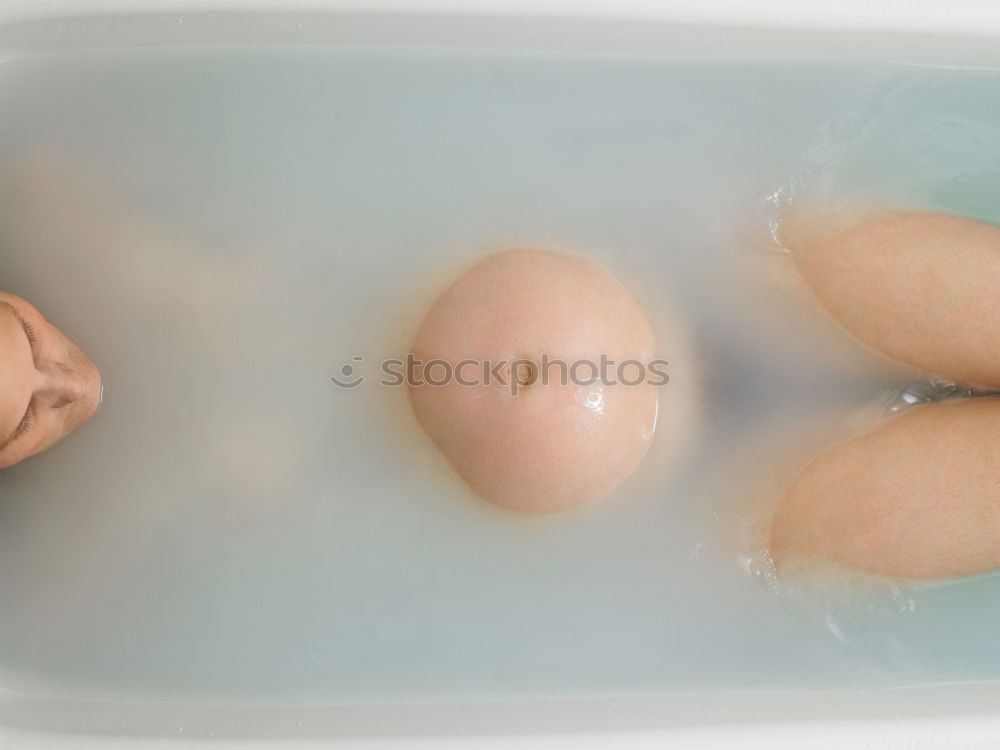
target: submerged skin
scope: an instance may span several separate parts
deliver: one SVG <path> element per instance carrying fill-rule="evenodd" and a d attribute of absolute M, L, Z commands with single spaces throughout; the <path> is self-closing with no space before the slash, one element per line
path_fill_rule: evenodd
<path fill-rule="evenodd" d="M 75 430 L 95 412 L 100 402 L 101 378 L 96 366 L 72 341 L 50 323 L 29 303 L 18 297 L 0 292 L 0 469 L 6 468 L 53 446 Z"/>
<path fill-rule="evenodd" d="M 930 212 L 906 212 L 873 216 L 841 229 L 824 217 L 798 217 L 787 241 L 799 272 L 834 319 L 860 341 L 895 360 L 962 384 L 1000 388 L 1000 227 L 957 216 Z"/>
<path fill-rule="evenodd" d="M 798 475 L 779 505 L 771 527 L 771 551 L 779 568 L 804 560 L 825 560 L 882 575 L 906 579 L 944 579 L 1000 569 L 1000 399 L 981 398 L 917 407 L 867 435 L 840 444 L 816 458 Z M 956 382 L 978 387 L 1000 387 L 1000 228 L 961 217 L 925 212 L 873 215 L 848 225 L 821 215 L 797 217 L 785 241 L 802 276 L 831 315 L 859 341 L 893 359 Z"/>
<path fill-rule="evenodd" d="M 886 576 L 905 579 L 942 579 L 983 573 L 1000 567 L 1000 399 L 989 398 L 949 402 L 917 407 L 870 434 L 839 444 L 813 460 L 794 481 L 783 500 L 772 524 L 771 551 L 777 561 L 821 559 Z"/>
<path fill-rule="evenodd" d="M 605 271 L 570 255 L 528 250 L 512 250 L 485 258 L 466 272 L 437 298 L 418 331 L 411 353 L 420 361 L 444 360 L 454 366 L 466 359 L 478 362 L 524 361 L 512 370 L 519 383 L 514 391 L 508 382 L 482 383 L 482 369 L 469 365 L 462 375 L 466 383 L 478 378 L 478 385 L 462 385 L 454 381 L 442 386 L 411 384 L 409 394 L 418 421 L 464 481 L 481 497 L 504 508 L 529 512 L 559 511 L 600 496 L 625 480 L 645 456 L 657 421 L 658 389 L 647 382 L 637 385 L 561 382 L 559 369 L 550 367 L 548 382 L 541 382 L 542 354 L 551 360 L 599 362 L 602 354 L 617 362 L 632 359 L 645 363 L 653 357 L 654 339 L 649 322 L 626 291 Z M 591 371 L 582 367 L 578 372 L 583 380 Z M 634 380 L 634 369 L 625 374 Z"/>

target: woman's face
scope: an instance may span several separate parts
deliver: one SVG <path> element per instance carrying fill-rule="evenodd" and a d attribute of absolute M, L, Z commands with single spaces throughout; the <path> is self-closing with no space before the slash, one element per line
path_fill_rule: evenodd
<path fill-rule="evenodd" d="M 0 292 L 0 469 L 11 466 L 56 444 L 93 415 L 101 400 L 101 377 L 93 362 L 68 338 L 44 319 L 36 309 L 24 300 L 12 295 Z"/>

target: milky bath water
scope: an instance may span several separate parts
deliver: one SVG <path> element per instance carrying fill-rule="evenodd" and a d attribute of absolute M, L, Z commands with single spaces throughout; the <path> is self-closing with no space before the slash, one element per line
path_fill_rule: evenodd
<path fill-rule="evenodd" d="M 879 686 L 1000 676 L 994 629 L 1000 577 L 934 586 L 792 587 L 776 584 L 756 556 L 752 530 L 782 478 L 823 446 L 867 428 L 910 401 L 949 391 L 863 351 L 813 310 L 768 231 L 790 201 L 851 199 L 931 207 L 1000 222 L 1000 102 L 994 95 L 1000 73 L 867 64 L 699 62 L 649 58 L 316 48 L 83 53 L 19 59 L 0 67 L 0 288 L 27 298 L 87 351 L 105 374 L 105 403 L 91 422 L 56 449 L 0 474 L 0 684 L 33 693 L 209 700 L 352 701 L 555 696 L 739 688 Z M 406 352 L 407 337 L 443 283 L 487 253 L 515 246 L 572 251 L 612 271 L 660 330 L 678 325 L 688 347 L 657 352 L 692 384 L 682 445 L 655 438 L 647 460 L 623 486 L 598 502 L 565 513 L 533 518 L 492 508 L 465 488 L 412 422 L 404 392 L 378 385 L 380 361 Z M 334 384 L 345 368 L 365 381 L 350 389 Z"/>

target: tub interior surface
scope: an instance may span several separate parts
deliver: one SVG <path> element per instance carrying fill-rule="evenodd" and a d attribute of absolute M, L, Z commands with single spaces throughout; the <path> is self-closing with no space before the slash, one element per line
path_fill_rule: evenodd
<path fill-rule="evenodd" d="M 753 518 L 763 466 L 783 472 L 801 458 L 790 446 L 850 433 L 907 377 L 846 346 L 838 333 L 801 315 L 795 295 L 775 281 L 787 259 L 766 244 L 767 196 L 790 186 L 826 197 L 854 194 L 1000 220 L 997 72 L 864 63 L 716 62 L 644 57 L 363 48 L 232 48 L 51 53 L 10 60 L 0 68 L 0 264 L 4 288 L 30 300 L 88 351 L 106 375 L 106 403 L 90 424 L 50 453 L 0 474 L 0 684 L 35 695 L 289 703 L 593 696 L 703 690 L 856 688 L 995 678 L 1000 672 L 993 625 L 1000 577 L 931 587 L 774 594 L 748 572 L 740 537 Z M 702 392 L 683 460 L 673 467 L 662 444 L 621 491 L 594 506 L 545 519 L 491 510 L 457 482 L 411 422 L 403 391 L 375 385 L 379 360 L 405 352 L 408 332 L 448 276 L 490 250 L 519 245 L 578 251 L 614 271 L 659 326 L 674 318 L 686 327 Z M 355 390 L 339 390 L 328 379 L 355 356 L 368 382 Z M 756 472 L 741 458 L 757 443 L 770 446 Z"/>

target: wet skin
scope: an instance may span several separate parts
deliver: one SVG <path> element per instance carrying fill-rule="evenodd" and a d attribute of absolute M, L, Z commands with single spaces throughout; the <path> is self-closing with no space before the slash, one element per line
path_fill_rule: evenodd
<path fill-rule="evenodd" d="M 925 580 L 972 575 L 1000 568 L 1000 398 L 977 399 L 916 407 L 867 434 L 835 446 L 812 461 L 798 475 L 777 508 L 771 531 L 771 551 L 780 568 L 810 560 L 824 560 L 894 578 Z M 995 388 L 1000 385 L 1000 228 L 982 222 L 932 212 L 897 212 L 845 220 L 817 213 L 796 217 L 784 241 L 800 273 L 833 318 L 863 344 L 895 360 L 965 385 Z"/>
<path fill-rule="evenodd" d="M 499 506 L 522 512 L 560 511 L 604 494 L 628 477 L 645 456 L 657 421 L 658 389 L 646 382 L 636 385 L 593 383 L 580 384 L 591 371 L 581 366 L 575 383 L 550 362 L 598 362 L 602 354 L 619 363 L 630 358 L 645 363 L 653 357 L 655 343 L 649 322 L 623 287 L 602 269 L 569 254 L 513 249 L 479 261 L 439 296 L 420 327 L 411 351 L 419 361 L 444 360 L 454 367 L 463 362 L 518 362 L 501 373 L 504 381 L 474 384 L 417 385 L 410 387 L 410 400 L 419 422 L 462 479 L 480 496 Z M 462 379 L 470 383 L 481 370 L 469 364 Z M 548 377 L 542 382 L 543 357 L 548 357 Z"/>
<path fill-rule="evenodd" d="M 94 363 L 67 337 L 49 322 L 29 302 L 10 294 L 0 293 L 0 469 L 9 467 L 55 445 L 75 430 L 95 413 L 101 399 L 101 377 Z"/>

